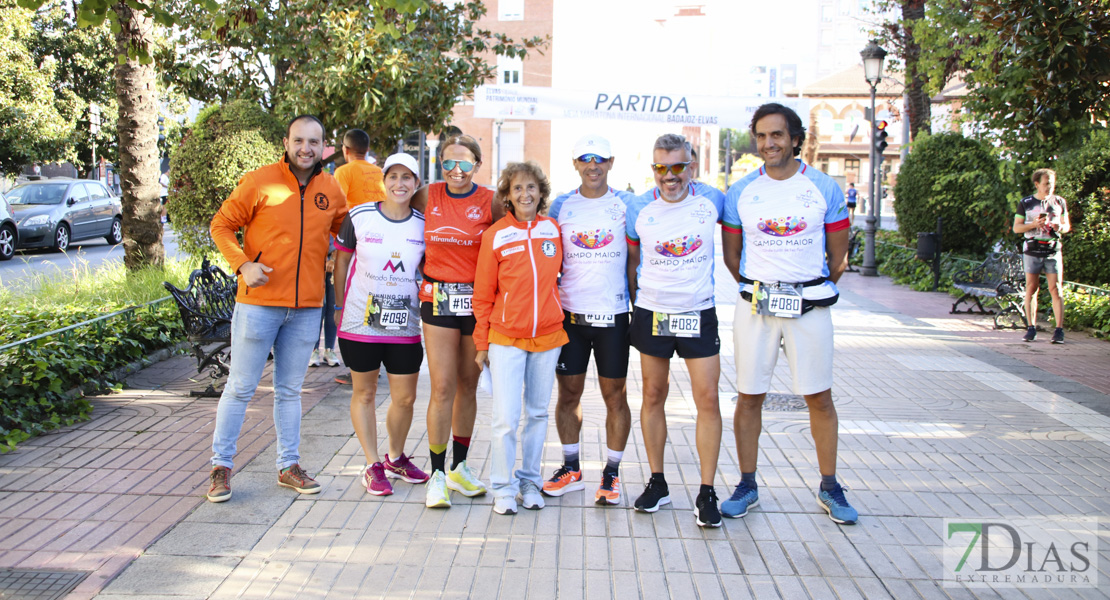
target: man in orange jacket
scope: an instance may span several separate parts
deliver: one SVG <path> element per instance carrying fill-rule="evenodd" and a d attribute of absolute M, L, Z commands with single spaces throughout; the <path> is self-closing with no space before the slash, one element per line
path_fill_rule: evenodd
<path fill-rule="evenodd" d="M 289 122 L 282 160 L 246 174 L 214 217 L 210 228 L 213 239 L 235 273 L 240 277 L 231 330 L 231 370 L 217 409 L 208 500 L 221 503 L 231 498 L 230 473 L 248 402 L 253 396 L 272 348 L 273 355 L 274 415 L 277 443 L 278 484 L 309 495 L 320 492 L 320 486 L 299 465 L 301 389 L 314 343 L 319 339 L 321 308 L 324 297 L 325 260 L 329 247 L 329 232 L 336 234 L 347 212 L 345 197 L 334 178 L 321 169 L 324 126 L 315 116 L 301 115 Z M 243 228 L 243 246 L 237 242 L 236 233 Z"/>

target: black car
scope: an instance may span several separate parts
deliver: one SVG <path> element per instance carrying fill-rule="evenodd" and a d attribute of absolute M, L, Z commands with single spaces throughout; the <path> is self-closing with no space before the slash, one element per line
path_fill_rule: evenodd
<path fill-rule="evenodd" d="M 11 207 L 5 195 L 0 194 L 0 261 L 6 261 L 13 257 L 18 241 L 18 230 L 15 218 Z"/>
<path fill-rule="evenodd" d="M 18 248 L 32 248 L 51 247 L 59 251 L 67 250 L 71 242 L 103 236 L 110 244 L 119 244 L 122 240 L 122 210 L 120 198 L 113 195 L 101 182 L 67 178 L 49 178 L 20 184 L 7 193 L 7 198 L 12 206 L 18 226 Z"/>

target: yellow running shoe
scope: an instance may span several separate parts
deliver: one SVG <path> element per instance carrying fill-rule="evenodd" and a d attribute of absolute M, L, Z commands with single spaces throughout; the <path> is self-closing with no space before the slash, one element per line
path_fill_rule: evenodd
<path fill-rule="evenodd" d="M 481 480 L 474 476 L 468 468 L 466 461 L 462 461 L 453 469 L 448 472 L 446 478 L 446 487 L 463 495 L 469 497 L 479 496 L 487 493 L 487 489 L 484 485 Z"/>

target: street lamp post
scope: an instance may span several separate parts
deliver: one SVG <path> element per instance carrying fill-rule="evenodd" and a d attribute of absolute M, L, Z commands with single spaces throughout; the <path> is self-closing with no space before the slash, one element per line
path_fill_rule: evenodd
<path fill-rule="evenodd" d="M 875 144 L 876 132 L 876 89 L 881 80 L 884 58 L 888 53 L 877 44 L 875 40 L 871 40 L 865 48 L 860 53 L 863 61 L 865 78 L 870 85 L 871 105 L 871 130 L 869 156 L 869 210 L 865 220 L 865 236 L 866 244 L 861 273 L 866 276 L 877 276 L 878 272 L 875 257 L 875 237 L 879 212 L 877 208 L 880 199 L 876 197 L 877 184 L 876 151 Z"/>

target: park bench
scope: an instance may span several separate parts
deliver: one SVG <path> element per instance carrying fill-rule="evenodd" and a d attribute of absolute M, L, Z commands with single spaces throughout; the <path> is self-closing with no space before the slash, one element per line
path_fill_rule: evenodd
<path fill-rule="evenodd" d="M 208 370 L 212 381 L 203 392 L 192 392 L 193 396 L 210 397 L 219 397 L 220 392 L 214 388 L 216 381 L 228 375 L 230 363 L 231 323 L 237 290 L 237 280 L 217 266 L 211 264 L 205 256 L 200 268 L 191 273 L 188 286 L 183 290 L 165 281 L 164 285 L 173 297 L 179 310 L 187 337 L 198 363 L 198 374 Z"/>
<path fill-rule="evenodd" d="M 952 306 L 951 314 L 965 313 L 994 314 L 995 328 L 1023 328 L 1027 325 L 1023 302 L 1025 285 L 1021 254 L 1011 251 L 991 253 L 981 264 L 958 271 L 953 274 L 953 286 L 964 292 Z M 987 309 L 981 304 L 982 299 L 993 300 L 1000 309 L 997 314 L 992 310 Z M 960 310 L 959 306 L 966 302 L 970 303 L 966 310 Z"/>

